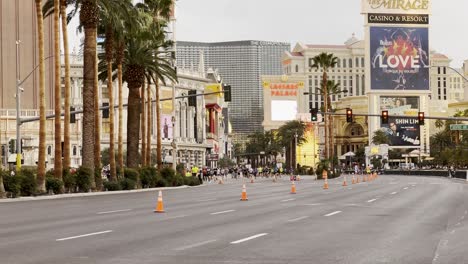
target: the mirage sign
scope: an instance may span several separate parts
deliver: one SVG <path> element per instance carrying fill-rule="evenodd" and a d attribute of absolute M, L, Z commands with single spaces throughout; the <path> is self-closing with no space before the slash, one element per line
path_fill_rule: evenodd
<path fill-rule="evenodd" d="M 431 0 L 363 0 L 361 5 L 362 9 L 361 13 L 365 14 L 370 13 L 381 13 L 404 14 L 430 14 L 431 10 Z"/>
<path fill-rule="evenodd" d="M 429 90 L 429 57 L 428 28 L 400 27 L 370 27 L 370 45 L 371 59 L 370 63 L 371 69 L 371 90 Z"/>

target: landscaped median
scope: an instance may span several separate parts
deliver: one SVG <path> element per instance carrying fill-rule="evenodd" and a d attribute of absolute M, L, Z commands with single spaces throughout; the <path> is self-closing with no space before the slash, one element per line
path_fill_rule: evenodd
<path fill-rule="evenodd" d="M 20 200 L 32 200 L 53 199 L 66 197 L 70 197 L 94 195 L 100 195 L 112 193 L 122 193 L 130 191 L 135 192 L 149 191 L 176 187 L 183 188 L 200 185 L 200 183 L 197 177 L 184 177 L 180 174 L 176 174 L 171 168 L 164 168 L 159 171 L 156 168 L 148 167 L 136 170 L 132 169 L 125 169 L 124 174 L 113 181 L 104 180 L 102 186 L 93 190 L 91 188 L 91 182 L 94 178 L 87 169 L 83 168 L 71 171 L 64 171 L 63 180 L 60 180 L 53 177 L 53 171 L 49 171 L 46 176 L 46 193 L 39 193 L 37 183 L 37 174 L 35 170 L 25 169 L 16 174 L 6 171 L 0 171 L 1 176 L 0 180 L 3 180 L 5 192 L 1 197 L 13 198 L 17 199 L 1 199 L 0 202 Z"/>

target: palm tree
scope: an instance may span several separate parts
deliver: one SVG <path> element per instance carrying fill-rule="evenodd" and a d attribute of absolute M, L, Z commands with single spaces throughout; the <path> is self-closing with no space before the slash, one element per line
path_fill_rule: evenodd
<path fill-rule="evenodd" d="M 144 83 L 141 89 L 141 116 L 140 114 L 141 122 L 141 144 L 142 146 L 141 151 L 142 161 L 142 165 L 144 168 L 147 164 L 146 163 L 146 114 L 146 96 Z"/>
<path fill-rule="evenodd" d="M 64 145 L 63 154 L 64 158 L 63 163 L 63 168 L 69 169 L 71 165 L 70 144 L 70 89 L 70 70 L 69 51 L 68 42 L 67 19 L 66 14 L 67 0 L 60 0 L 60 13 L 62 30 L 62 34 L 64 49 L 65 71 L 65 91 L 64 106 L 65 110 L 64 121 Z"/>
<path fill-rule="evenodd" d="M 36 7 L 37 25 L 39 49 L 39 110 L 40 114 L 39 133 L 39 144 L 38 167 L 38 174 L 37 176 L 38 188 L 41 193 L 46 191 L 45 183 L 46 165 L 45 167 L 46 144 L 45 145 L 46 137 L 46 131 L 45 90 L 45 74 L 44 51 L 44 38 L 43 21 L 42 4 L 42 0 L 35 0 Z"/>
<path fill-rule="evenodd" d="M 297 142 L 297 146 L 299 146 L 306 142 L 305 134 L 306 124 L 300 121 L 290 121 L 286 123 L 278 129 L 278 140 L 282 146 L 286 148 L 286 157 L 291 157 L 289 164 L 290 168 L 295 169 L 296 160 L 295 155 L 296 157 L 295 147 Z"/>
<path fill-rule="evenodd" d="M 435 122 L 435 127 L 439 129 L 443 127 L 444 125 L 444 121 L 443 121 L 439 119 L 438 118 Z"/>
<path fill-rule="evenodd" d="M 118 168 L 119 166 L 121 177 L 123 174 L 124 167 L 123 152 L 123 69 L 124 51 L 125 47 L 124 40 L 120 39 L 117 46 L 116 61 L 117 65 L 118 85 L 118 100 L 119 104 L 118 124 L 119 129 L 118 132 L 118 156 L 117 154 Z"/>
<path fill-rule="evenodd" d="M 96 63 L 96 40 L 97 24 L 99 17 L 99 12 L 97 4 L 97 0 L 82 0 L 80 12 L 80 22 L 84 29 L 84 46 L 83 81 L 83 98 L 93 98 L 98 95 L 94 91 L 95 73 L 97 72 Z M 91 170 L 91 175 L 94 175 L 95 166 L 100 164 L 95 164 L 94 155 L 94 146 L 95 142 L 94 138 L 95 132 L 95 115 L 94 100 L 83 100 L 83 111 L 82 154 L 82 166 Z M 96 183 L 92 180 L 92 188 L 96 188 Z"/>
<path fill-rule="evenodd" d="M 147 101 L 148 99 L 147 108 L 147 138 L 146 142 L 147 146 L 146 155 L 147 153 L 146 162 L 147 166 L 151 166 L 151 141 L 152 121 L 152 107 L 151 88 L 151 80 L 152 79 L 148 78 L 147 95 Z"/>
<path fill-rule="evenodd" d="M 388 144 L 390 143 L 390 139 L 389 138 L 384 131 L 380 130 L 376 130 L 378 131 L 375 131 L 373 136 L 372 139 L 373 144 L 377 145 L 384 144 Z"/>
<path fill-rule="evenodd" d="M 166 23 L 169 19 L 174 2 L 173 0 L 145 0 L 141 3 L 136 5 L 139 9 L 151 14 L 155 31 L 160 33 L 154 35 L 158 38 L 164 38 L 164 33 L 163 35 L 159 34 L 163 31 L 162 29 L 166 27 Z M 156 121 L 157 141 L 157 164 L 158 168 L 162 168 L 162 154 L 161 127 L 160 121 L 161 115 L 159 107 L 160 101 L 159 85 L 159 80 L 164 81 L 164 79 L 159 79 L 159 77 L 155 79 L 156 92 Z M 166 45 L 170 43 L 171 42 L 166 42 Z M 160 41 L 155 41 L 156 44 Z"/>
<path fill-rule="evenodd" d="M 330 68 L 334 68 L 336 66 L 338 58 L 331 53 L 330 54 L 326 53 L 320 53 L 320 54 L 312 58 L 313 62 L 311 67 L 317 69 L 321 68 L 323 71 L 321 84 L 322 84 L 321 92 L 324 103 L 324 108 L 325 112 L 329 112 L 331 110 L 330 97 L 329 90 L 327 86 L 328 84 L 328 72 Z M 329 160 L 332 155 L 333 147 L 331 143 L 332 136 L 332 132 L 329 115 L 325 115 L 325 143 L 326 141 L 325 148 L 325 155 Z"/>
<path fill-rule="evenodd" d="M 54 150 L 54 174 L 57 179 L 62 179 L 62 143 L 61 120 L 61 97 L 60 58 L 60 33 L 59 29 L 60 27 L 59 20 L 60 12 L 54 12 L 54 107 L 55 117 L 54 122 L 55 126 L 54 133 L 55 141 Z M 60 10 L 60 0 L 54 0 L 54 10 Z"/>

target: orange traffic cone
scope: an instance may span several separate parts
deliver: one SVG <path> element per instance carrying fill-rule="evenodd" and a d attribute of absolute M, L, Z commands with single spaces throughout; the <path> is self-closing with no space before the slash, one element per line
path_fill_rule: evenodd
<path fill-rule="evenodd" d="M 346 176 L 345 174 L 344 179 L 342 186 L 347 186 Z"/>
<path fill-rule="evenodd" d="M 223 178 L 220 178 L 218 184 L 224 184 L 223 180 L 221 179 Z"/>
<path fill-rule="evenodd" d="M 295 183 L 296 182 L 292 181 L 291 192 L 291 194 L 296 194 L 296 188 Z"/>
<path fill-rule="evenodd" d="M 162 195 L 162 191 L 160 190 L 159 192 L 157 204 L 156 209 L 154 212 L 159 213 L 163 213 L 165 212 L 164 209 Z"/>
<path fill-rule="evenodd" d="M 323 189 L 329 189 L 327 177 L 326 179 L 325 177 Z"/>
<path fill-rule="evenodd" d="M 352 177 L 352 184 L 356 184 L 356 180 L 354 174 Z"/>
<path fill-rule="evenodd" d="M 242 201 L 246 201 L 248 200 L 246 191 L 246 187 L 245 184 L 243 184 L 241 198 L 240 200 Z"/>
<path fill-rule="evenodd" d="M 296 180 L 299 181 L 300 181 L 300 177 L 301 176 L 297 175 Z"/>

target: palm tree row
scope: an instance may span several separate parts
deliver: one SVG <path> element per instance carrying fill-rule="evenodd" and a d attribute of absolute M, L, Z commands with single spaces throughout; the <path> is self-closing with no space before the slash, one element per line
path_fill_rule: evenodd
<path fill-rule="evenodd" d="M 90 169 L 93 174 L 101 168 L 100 153 L 100 126 L 98 104 L 100 96 L 98 92 L 98 78 L 106 82 L 109 93 L 109 128 L 111 181 L 117 178 L 117 165 L 123 172 L 123 124 L 122 120 L 123 104 L 123 82 L 126 82 L 129 90 L 128 103 L 127 132 L 127 167 L 136 168 L 140 164 L 139 154 L 140 119 L 146 124 L 141 126 L 145 144 L 142 150 L 142 165 L 150 164 L 151 146 L 151 82 L 156 86 L 154 93 L 158 101 L 160 82 L 166 84 L 166 80 L 177 81 L 177 76 L 168 55 L 173 43 L 165 40 L 165 34 L 174 0 L 146 0 L 134 6 L 131 0 L 46 0 L 43 6 L 42 0 L 35 0 L 38 22 L 40 74 L 40 138 L 38 178 L 41 191 L 45 191 L 45 96 L 44 79 L 43 16 L 54 15 L 55 42 L 55 108 L 56 116 L 60 116 L 61 106 L 61 94 L 60 67 L 60 37 L 58 20 L 62 18 L 62 34 L 65 47 L 65 88 L 64 153 L 63 168 L 70 168 L 70 139 L 69 135 L 70 83 L 66 23 L 79 12 L 80 24 L 79 29 L 84 32 L 83 55 L 83 107 L 82 166 Z M 61 129 L 60 118 L 55 118 L 55 175 L 59 180 L 62 176 Z M 117 78 L 118 88 L 119 118 L 117 163 L 115 159 L 114 91 L 113 82 Z M 96 177 L 92 182 L 92 188 L 101 189 L 100 173 L 96 173 Z M 103 38 L 104 52 L 98 56 L 97 51 L 98 36 Z M 157 150 L 158 164 L 161 164 L 161 141 L 158 133 Z M 140 115 L 145 108 L 145 91 L 147 95 L 147 114 Z M 159 110 L 155 116 L 159 126 Z M 64 14 L 67 7 L 71 10 L 68 14 Z M 148 87 L 146 91 L 144 85 L 146 79 Z"/>

